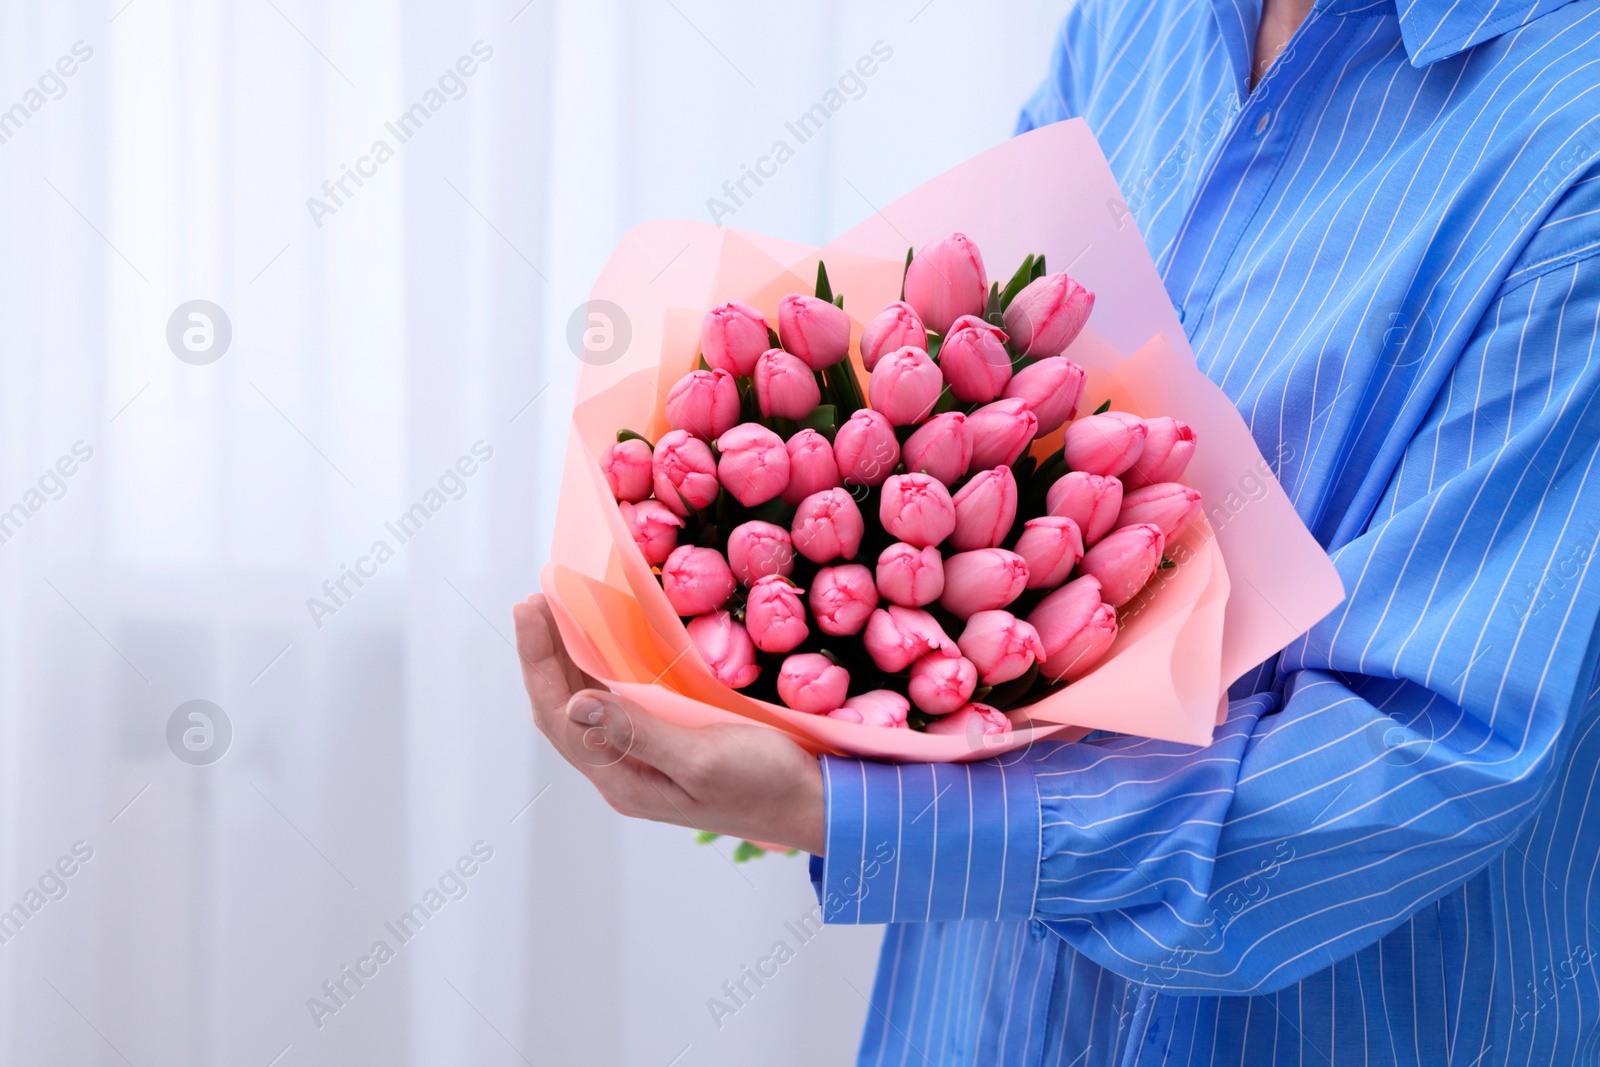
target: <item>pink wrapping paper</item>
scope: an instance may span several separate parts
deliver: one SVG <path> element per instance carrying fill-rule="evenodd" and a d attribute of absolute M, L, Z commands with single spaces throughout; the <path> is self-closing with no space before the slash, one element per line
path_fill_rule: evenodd
<path fill-rule="evenodd" d="M 1209 743 L 1230 683 L 1295 639 L 1343 599 L 1334 565 L 1303 526 L 1231 403 L 1198 369 L 1163 287 L 1096 142 L 1083 123 L 1074 119 L 1013 139 L 937 177 L 821 250 L 702 223 L 657 220 L 632 230 L 613 253 L 590 298 L 623 308 L 633 335 L 624 351 L 587 359 L 579 377 L 550 561 L 541 578 L 563 637 L 579 667 L 657 715 L 686 724 L 752 720 L 788 731 L 810 749 L 894 760 L 953 761 L 987 758 L 1047 736 L 1066 739 L 1099 728 L 1197 745 Z M 1097 294 L 1093 317 L 1065 355 L 1089 370 L 1085 406 L 1110 398 L 1115 409 L 1180 418 L 1196 430 L 1197 452 L 1183 480 L 1202 491 L 1206 515 L 1168 547 L 1178 562 L 1121 613 L 1121 632 L 1106 660 L 1080 681 L 1011 716 L 1023 725 L 1002 740 L 922 734 L 846 723 L 755 700 L 715 682 L 625 528 L 598 467 L 598 458 L 622 427 L 656 438 L 667 429 L 662 410 L 668 387 L 695 365 L 700 318 L 707 308 L 734 298 L 753 304 L 775 322 L 778 301 L 786 292 L 810 292 L 819 255 L 854 321 L 852 362 L 864 386 L 867 377 L 853 349 L 864 321 L 898 294 L 905 250 L 957 230 L 975 239 L 993 276 L 1004 278 L 1030 252 L 1046 253 L 1051 271 L 1065 270 Z M 1059 446 L 1059 430 L 1033 446 L 1041 458 Z"/>

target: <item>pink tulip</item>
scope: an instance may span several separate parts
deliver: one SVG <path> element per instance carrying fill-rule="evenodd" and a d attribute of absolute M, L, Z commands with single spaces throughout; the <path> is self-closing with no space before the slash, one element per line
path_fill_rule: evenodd
<path fill-rule="evenodd" d="M 974 663 L 983 685 L 995 685 L 1021 677 L 1036 662 L 1045 659 L 1045 650 L 1037 631 L 1030 623 L 1017 619 L 1012 613 L 1001 610 L 977 612 L 969 618 L 958 643 L 961 653 Z"/>
<path fill-rule="evenodd" d="M 847 699 L 842 707 L 828 713 L 829 717 L 858 724 L 888 728 L 907 728 L 907 720 L 910 704 L 906 697 L 893 691 L 880 689 L 867 692 Z"/>
<path fill-rule="evenodd" d="M 912 665 L 908 687 L 911 702 L 924 712 L 931 715 L 943 715 L 952 712 L 968 702 L 977 686 L 978 672 L 973 662 L 958 653 L 942 650 L 924 656 Z"/>
<path fill-rule="evenodd" d="M 768 653 L 782 653 L 791 651 L 805 640 L 809 632 L 805 608 L 799 594 L 805 592 L 783 576 L 769 575 L 757 581 L 750 589 L 745 608 L 745 627 L 756 648 Z"/>
<path fill-rule="evenodd" d="M 980 611 L 1002 608 L 1011 603 L 1025 588 L 1028 577 L 1028 566 L 1024 559 L 1016 553 L 996 548 L 986 548 L 952 555 L 944 561 L 945 587 L 939 602 L 943 608 L 964 621 Z"/>
<path fill-rule="evenodd" d="M 893 426 L 885 416 L 875 410 L 864 408 L 856 411 L 836 432 L 833 448 L 837 471 L 846 485 L 880 486 L 893 472 L 900 461 L 900 448 Z"/>
<path fill-rule="evenodd" d="M 820 631 L 831 636 L 844 636 L 860 633 L 880 601 L 871 572 L 861 564 L 845 564 L 821 568 L 812 580 L 809 597 L 809 607 Z"/>
<path fill-rule="evenodd" d="M 840 558 L 853 559 L 860 547 L 864 532 L 864 520 L 854 499 L 843 488 L 832 488 L 809 496 L 799 505 L 791 525 L 795 549 L 814 563 L 826 563 Z"/>
<path fill-rule="evenodd" d="M 927 333 L 921 320 L 910 305 L 901 300 L 889 304 L 866 325 L 860 340 L 860 350 L 866 370 L 871 373 L 884 355 L 897 349 L 908 346 L 926 351 L 928 347 Z"/>
<path fill-rule="evenodd" d="M 749 685 L 760 675 L 760 668 L 755 662 L 755 649 L 745 627 L 724 610 L 691 619 L 687 626 L 688 635 L 716 679 L 728 687 L 738 689 Z"/>
<path fill-rule="evenodd" d="M 967 472 L 971 460 L 972 439 L 966 416 L 962 412 L 952 411 L 933 416 L 914 431 L 903 445 L 901 457 L 908 472 L 926 473 L 949 487 Z"/>
<path fill-rule="evenodd" d="M 650 445 L 639 438 L 630 438 L 607 447 L 601 458 L 602 471 L 615 500 L 636 503 L 650 496 L 653 476 L 653 457 Z"/>
<path fill-rule="evenodd" d="M 1045 516 L 1027 520 L 1014 549 L 1027 563 L 1029 568 L 1028 589 L 1053 589 L 1063 583 L 1085 553 L 1080 529 L 1073 519 L 1056 516 Z"/>
<path fill-rule="evenodd" d="M 1029 283 L 1013 299 L 1003 314 L 1005 327 L 1018 349 L 1028 356 L 1053 357 L 1064 351 L 1078 335 L 1094 306 L 1094 295 L 1064 273 L 1043 276 Z"/>
<path fill-rule="evenodd" d="M 905 543 L 895 543 L 884 549 L 877 561 L 875 574 L 877 589 L 884 599 L 904 607 L 923 607 L 937 600 L 944 590 L 943 559 L 938 550 L 932 547 L 919 548 Z"/>
<path fill-rule="evenodd" d="M 706 615 L 721 608 L 733 593 L 737 585 L 734 575 L 723 555 L 715 549 L 684 545 L 673 550 L 664 564 L 661 577 L 664 591 L 675 612 L 682 617 Z"/>
<path fill-rule="evenodd" d="M 1161 560 L 1164 547 L 1164 538 L 1160 527 L 1150 524 L 1136 524 L 1113 531 L 1088 550 L 1080 564 L 1083 573 L 1096 578 L 1101 584 L 1101 598 L 1112 607 L 1120 607 L 1138 593 L 1153 575 Z"/>
<path fill-rule="evenodd" d="M 840 307 L 812 296 L 789 294 L 780 303 L 778 331 L 783 348 L 798 357 L 814 370 L 823 370 L 841 361 L 848 354 L 851 325 L 849 317 Z"/>
<path fill-rule="evenodd" d="M 789 532 L 782 527 L 765 521 L 753 520 L 740 524 L 731 531 L 727 545 L 727 557 L 730 568 L 740 583 L 748 587 L 764 577 L 771 575 L 787 576 L 792 573 L 794 565 L 794 551 Z"/>
<path fill-rule="evenodd" d="M 993 402 L 977 409 L 968 416 L 968 424 L 972 432 L 973 446 L 970 469 L 984 469 L 1012 464 L 1022 455 L 1037 434 L 1039 421 L 1025 401 L 1014 397 Z"/>
<path fill-rule="evenodd" d="M 928 653 L 937 650 L 952 650 L 956 647 L 930 613 L 918 609 L 893 605 L 872 612 L 862 636 L 862 643 L 876 666 L 884 672 L 894 674 L 905 670 Z"/>
<path fill-rule="evenodd" d="M 1137 459 L 1123 475 L 1125 487 L 1131 491 L 1149 485 L 1175 481 L 1181 477 L 1194 453 L 1195 437 L 1191 428 L 1183 422 L 1164 416 L 1145 421 L 1146 433 L 1144 448 Z"/>
<path fill-rule="evenodd" d="M 880 499 L 879 517 L 884 529 L 899 540 L 917 547 L 937 545 L 950 535 L 956 526 L 956 511 L 948 491 L 941 482 L 925 474 L 903 474 L 890 477 L 884 484 Z"/>
<path fill-rule="evenodd" d="M 665 404 L 666 417 L 673 428 L 685 430 L 704 440 L 715 440 L 739 421 L 740 398 L 735 376 L 722 368 L 708 371 L 697 370 L 681 378 L 668 393 Z"/>
<path fill-rule="evenodd" d="M 820 653 L 801 653 L 788 656 L 780 666 L 777 683 L 780 698 L 790 709 L 813 714 L 823 714 L 841 707 L 848 693 L 849 675 L 847 671 Z"/>
<path fill-rule="evenodd" d="M 1038 435 L 1048 434 L 1075 417 L 1085 384 L 1085 373 L 1081 367 L 1060 355 L 1043 359 L 1018 371 L 1006 385 L 1003 396 L 1025 400 L 1038 419 Z"/>
<path fill-rule="evenodd" d="M 1077 419 L 1066 428 L 1064 440 L 1065 456 L 1069 469 L 1105 476 L 1120 475 L 1138 460 L 1144 447 L 1146 428 L 1143 419 L 1125 412 L 1109 411 Z"/>
<path fill-rule="evenodd" d="M 754 372 L 754 386 L 762 416 L 803 420 L 820 402 L 821 396 L 814 372 L 797 357 L 780 349 L 770 349 L 758 359 Z"/>
<path fill-rule="evenodd" d="M 1092 545 L 1113 528 L 1123 500 L 1123 486 L 1117 478 L 1094 475 L 1081 471 L 1072 471 L 1058 479 L 1047 492 L 1046 509 L 1048 514 L 1072 519 L 1081 531 L 1085 545 Z"/>
<path fill-rule="evenodd" d="M 904 282 L 905 299 L 917 312 L 927 329 L 942 334 L 947 332 L 955 320 L 963 315 L 982 315 L 989 286 L 980 251 L 964 234 L 956 233 L 925 245 L 915 256 L 906 271 Z"/>
<path fill-rule="evenodd" d="M 956 516 L 955 530 L 950 537 L 950 546 L 961 551 L 998 546 L 1008 535 L 1016 517 L 1018 496 L 1015 479 L 1009 467 L 1002 466 L 977 473 L 952 498 Z"/>
<path fill-rule="evenodd" d="M 687 516 L 692 509 L 698 510 L 707 506 L 716 498 L 719 487 L 716 463 L 707 444 L 683 430 L 673 430 L 663 435 L 655 447 L 653 457 L 653 487 L 655 496 L 677 515 Z"/>
<path fill-rule="evenodd" d="M 826 489 L 838 487 L 842 484 L 832 446 L 820 432 L 808 428 L 799 431 L 787 440 L 786 449 L 789 455 L 789 479 L 781 496 L 784 503 L 795 506 L 808 496 Z"/>
<path fill-rule="evenodd" d="M 1117 632 L 1116 611 L 1101 599 L 1099 581 L 1091 576 L 1084 576 L 1073 581 L 1046 596 L 1027 617 L 1038 633 L 1046 653 L 1039 673 L 1049 681 L 1076 680 L 1097 664 L 1114 641 Z"/>
<path fill-rule="evenodd" d="M 677 546 L 677 530 L 684 526 L 684 521 L 658 500 L 645 500 L 635 504 L 623 501 L 619 505 L 624 523 L 649 564 L 655 566 L 663 564 Z"/>
<path fill-rule="evenodd" d="M 923 350 L 904 346 L 883 357 L 871 375 L 868 388 L 868 397 L 873 409 L 881 413 L 895 426 L 914 425 L 928 418 L 943 389 L 943 379 L 938 367 Z"/>
<path fill-rule="evenodd" d="M 789 474 L 788 452 L 782 439 L 771 430 L 757 423 L 741 423 L 720 436 L 716 442 L 720 455 L 716 470 L 719 482 L 744 506 L 752 507 L 778 496 L 787 485 Z"/>
<path fill-rule="evenodd" d="M 1007 335 L 1003 330 L 974 315 L 964 315 L 956 320 L 941 346 L 938 363 L 944 380 L 957 400 L 966 403 L 987 403 L 1001 396 L 1012 376 L 1011 356 L 1006 347 Z"/>
<path fill-rule="evenodd" d="M 1196 490 L 1175 481 L 1146 486 L 1126 493 L 1116 524 L 1118 528 L 1143 523 L 1155 524 L 1162 532 L 1166 540 L 1170 541 L 1191 523 L 1200 512 L 1202 504 L 1201 494 Z"/>
<path fill-rule="evenodd" d="M 752 374 L 758 357 L 770 347 L 768 324 L 759 310 L 738 300 L 707 311 L 702 323 L 701 350 L 707 363 L 713 368 L 719 368 L 744 378 Z"/>
<path fill-rule="evenodd" d="M 974 748 L 981 747 L 1012 732 L 1012 724 L 1004 714 L 991 706 L 979 703 L 970 703 L 950 714 L 933 720 L 924 728 L 927 734 L 965 736 L 974 741 Z"/>

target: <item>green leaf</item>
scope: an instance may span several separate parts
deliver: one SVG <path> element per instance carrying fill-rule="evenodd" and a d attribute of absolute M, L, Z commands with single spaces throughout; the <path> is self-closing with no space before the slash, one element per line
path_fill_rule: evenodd
<path fill-rule="evenodd" d="M 1168 570 L 1173 569 L 1178 565 L 1169 557 L 1164 554 L 1158 567 L 1161 570 Z"/>
<path fill-rule="evenodd" d="M 1108 412 L 1111 406 L 1111 401 L 1108 399 L 1101 403 L 1094 411 L 1093 414 L 1100 414 Z"/>
<path fill-rule="evenodd" d="M 841 292 L 840 294 L 836 294 L 832 302 L 837 307 L 842 310 L 844 307 L 844 296 Z"/>
<path fill-rule="evenodd" d="M 698 831 L 695 836 L 696 843 L 703 845 L 708 844 L 717 839 L 722 835 L 708 831 Z"/>
<path fill-rule="evenodd" d="M 781 343 L 779 335 L 776 330 L 769 325 L 767 329 L 770 348 L 781 348 Z"/>
<path fill-rule="evenodd" d="M 941 393 L 932 410 L 930 416 L 948 413 L 956 408 L 956 401 L 949 389 L 945 388 Z"/>
<path fill-rule="evenodd" d="M 867 406 L 860 384 L 856 377 L 851 361 L 847 358 L 825 369 L 822 373 L 830 395 L 838 410 L 838 418 L 842 421 L 847 419 L 857 411 Z"/>
<path fill-rule="evenodd" d="M 815 289 L 815 296 L 819 299 L 832 303 L 835 298 L 828 277 L 824 262 L 819 259 Z"/>
<path fill-rule="evenodd" d="M 697 355 L 697 369 L 699 370 L 708 371 L 712 369 L 704 357 L 703 352 Z"/>
<path fill-rule="evenodd" d="M 993 282 L 991 286 L 987 297 L 984 315 L 985 319 L 998 325 L 1003 321 L 1001 314 L 1000 288 L 998 282 Z"/>
<path fill-rule="evenodd" d="M 753 859 L 758 858 L 765 854 L 765 850 L 748 841 L 741 841 L 736 847 L 733 854 L 733 860 L 737 863 L 747 862 Z"/>
<path fill-rule="evenodd" d="M 1014 298 L 1028 283 L 1031 279 L 1031 273 L 1036 257 L 1030 253 L 1019 267 L 1000 294 L 1000 306 L 1002 310 L 1006 309 Z"/>
<path fill-rule="evenodd" d="M 789 529 L 798 507 L 784 503 L 779 496 L 749 509 L 750 519 L 767 522 Z"/>
<path fill-rule="evenodd" d="M 899 299 L 904 302 L 905 296 L 905 276 L 908 271 L 914 256 L 914 248 L 908 247 L 905 259 L 905 263 L 902 276 L 902 282 Z"/>
<path fill-rule="evenodd" d="M 993 686 L 985 702 L 998 709 L 1004 711 L 1017 704 L 1033 686 L 1039 675 L 1039 664 L 1033 663 L 1025 674 L 1018 678 Z"/>
<path fill-rule="evenodd" d="M 838 427 L 838 408 L 833 404 L 822 404 L 817 407 L 804 419 L 799 422 L 801 427 L 815 430 L 820 433 L 831 442 L 836 434 Z"/>
<path fill-rule="evenodd" d="M 927 351 L 931 359 L 937 362 L 939 353 L 942 348 L 943 336 L 928 330 L 927 334 L 928 340 L 928 347 Z"/>
<path fill-rule="evenodd" d="M 638 440 L 642 441 L 653 448 L 653 444 L 644 436 L 634 431 L 627 429 L 617 430 L 616 439 L 619 444 L 629 440 Z"/>
<path fill-rule="evenodd" d="M 1035 280 L 1046 275 L 1045 256 L 1041 254 L 1037 256 L 1030 274 L 1030 281 Z"/>

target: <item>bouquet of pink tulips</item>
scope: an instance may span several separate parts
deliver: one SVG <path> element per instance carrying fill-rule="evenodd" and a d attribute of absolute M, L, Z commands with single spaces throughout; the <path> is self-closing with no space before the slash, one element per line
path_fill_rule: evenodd
<path fill-rule="evenodd" d="M 665 393 L 667 431 L 655 441 L 623 428 L 599 462 L 623 521 L 710 671 L 723 685 L 800 712 L 871 726 L 987 736 L 1010 733 L 1009 709 L 1026 707 L 1093 671 L 1118 636 L 1118 615 L 1166 564 L 1164 549 L 1201 511 L 1201 493 L 1179 481 L 1195 449 L 1195 434 L 1181 421 L 1099 408 L 1081 415 L 1086 372 L 1064 355 L 1095 307 L 1094 295 L 1064 273 L 1048 274 L 1043 256 L 1028 256 L 1006 284 L 990 283 L 977 245 L 958 232 L 907 255 L 901 297 L 870 318 L 859 338 L 859 356 L 870 377 L 864 394 L 848 359 L 852 324 L 820 263 L 815 292 L 782 297 L 775 330 L 758 309 L 734 300 L 704 313 L 698 365 Z M 1035 440 L 1063 428 L 1060 447 L 1041 458 L 1030 452 Z"/>

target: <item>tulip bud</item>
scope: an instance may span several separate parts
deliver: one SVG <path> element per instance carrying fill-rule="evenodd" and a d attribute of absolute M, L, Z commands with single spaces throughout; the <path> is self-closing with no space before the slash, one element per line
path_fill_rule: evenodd
<path fill-rule="evenodd" d="M 1072 519 L 1058 516 L 1045 516 L 1027 520 L 1014 549 L 1027 563 L 1029 568 L 1028 589 L 1053 589 L 1063 583 L 1085 553 L 1080 528 Z"/>
<path fill-rule="evenodd" d="M 1019 493 L 1010 467 L 1002 466 L 978 473 L 955 494 L 953 501 L 956 518 L 955 528 L 950 537 L 950 546 L 961 551 L 999 546 L 1009 533 L 1016 516 Z"/>
<path fill-rule="evenodd" d="M 993 610 L 974 613 L 969 619 L 958 642 L 959 649 L 975 666 L 984 685 L 995 685 L 1021 677 L 1036 662 L 1045 659 L 1045 649 L 1035 628 L 1029 623 L 1018 619 L 1009 611 Z"/>
<path fill-rule="evenodd" d="M 836 432 L 833 448 L 837 471 L 846 485 L 879 486 L 890 476 L 900 461 L 900 447 L 892 425 L 879 411 L 863 408 L 856 411 Z"/>
<path fill-rule="evenodd" d="M 1143 523 L 1153 524 L 1161 530 L 1166 541 L 1170 542 L 1195 519 L 1201 510 L 1202 498 L 1198 491 L 1175 481 L 1146 486 L 1125 494 L 1116 524 L 1117 528 Z"/>
<path fill-rule="evenodd" d="M 1149 485 L 1175 481 L 1182 476 L 1194 452 L 1195 438 L 1192 429 L 1183 422 L 1164 416 L 1145 421 L 1146 434 L 1144 447 L 1138 458 L 1122 476 L 1126 489 L 1133 490 Z"/>
<path fill-rule="evenodd" d="M 813 563 L 826 563 L 840 558 L 853 559 L 860 547 L 864 532 L 864 520 L 854 499 L 843 488 L 832 488 L 809 496 L 799 505 L 791 525 L 795 548 Z"/>
<path fill-rule="evenodd" d="M 709 371 L 697 370 L 681 378 L 668 393 L 665 404 L 666 417 L 673 428 L 685 430 L 702 440 L 714 440 L 739 421 L 740 400 L 735 377 L 726 370 L 715 369 Z"/>
<path fill-rule="evenodd" d="M 847 699 L 841 708 L 828 713 L 829 717 L 858 724 L 888 728 L 907 728 L 907 719 L 910 703 L 903 695 L 892 691 L 879 689 L 867 692 Z"/>
<path fill-rule="evenodd" d="M 972 440 L 966 416 L 957 410 L 933 416 L 912 433 L 903 446 L 901 457 L 908 472 L 928 474 L 948 486 L 962 477 L 967 471 L 971 460 Z"/>
<path fill-rule="evenodd" d="M 1046 651 L 1046 655 L 1041 665 L 1040 675 L 1051 682 L 1076 680 L 1096 665 L 1110 647 L 1116 636 L 1117 626 L 1115 610 L 1101 600 L 1099 580 L 1086 575 L 1071 582 L 1046 596 L 1028 616 L 1027 621 L 1034 626 Z"/>
<path fill-rule="evenodd" d="M 1007 335 L 1002 329 L 974 315 L 966 315 L 957 319 L 940 347 L 938 363 L 943 377 L 956 399 L 964 403 L 986 403 L 999 398 L 1012 376 L 1011 356 L 1006 347 Z"/>
<path fill-rule="evenodd" d="M 820 653 L 802 653 L 788 656 L 780 667 L 777 682 L 779 697 L 790 709 L 813 714 L 824 714 L 842 706 L 848 693 L 849 673 Z"/>
<path fill-rule="evenodd" d="M 717 441 L 720 457 L 716 468 L 718 480 L 742 505 L 752 507 L 778 496 L 787 485 L 789 474 L 788 452 L 782 439 L 771 430 L 757 423 L 741 423 L 720 436 Z"/>
<path fill-rule="evenodd" d="M 657 500 L 645 500 L 635 504 L 622 501 L 619 505 L 624 523 L 649 564 L 656 566 L 663 564 L 676 547 L 677 531 L 684 526 L 684 521 Z"/>
<path fill-rule="evenodd" d="M 1086 379 L 1083 369 L 1064 357 L 1056 356 L 1043 359 L 1018 371 L 1006 385 L 1003 397 L 1023 399 L 1038 418 L 1038 435 L 1048 434 L 1075 417 Z"/>
<path fill-rule="evenodd" d="M 963 315 L 982 315 L 985 306 L 989 285 L 979 249 L 964 234 L 956 233 L 926 245 L 916 254 L 907 268 L 904 281 L 905 299 L 917 312 L 927 329 L 942 334 L 946 333 L 956 319 Z"/>
<path fill-rule="evenodd" d="M 715 549 L 685 545 L 677 547 L 668 557 L 662 569 L 662 584 L 666 595 L 675 612 L 681 617 L 706 615 L 721 608 L 733 593 L 737 584 L 734 575 L 723 555 Z"/>
<path fill-rule="evenodd" d="M 996 548 L 986 548 L 952 555 L 944 561 L 945 587 L 939 602 L 944 609 L 964 621 L 977 612 L 1001 608 L 1012 602 L 1025 588 L 1028 577 L 1028 564 L 1016 553 Z"/>
<path fill-rule="evenodd" d="M 765 521 L 753 520 L 741 524 L 732 530 L 728 538 L 727 557 L 730 568 L 738 581 L 747 587 L 752 586 L 761 578 L 771 575 L 787 576 L 792 573 L 794 565 L 794 551 L 789 532 L 782 527 Z"/>
<path fill-rule="evenodd" d="M 849 317 L 840 307 L 815 297 L 790 293 L 781 300 L 779 314 L 779 336 L 783 348 L 801 359 L 813 370 L 823 370 L 841 361 L 848 353 L 851 325 Z"/>
<path fill-rule="evenodd" d="M 770 347 L 768 324 L 759 310 L 738 300 L 707 311 L 702 323 L 701 352 L 709 366 L 727 371 L 737 376 L 746 377 L 752 374 L 758 357 Z"/>
<path fill-rule="evenodd" d="M 820 432 L 809 428 L 801 430 L 787 440 L 786 449 L 789 455 L 789 479 L 781 496 L 784 503 L 795 506 L 808 496 L 826 489 L 838 487 L 842 484 L 832 446 Z"/>
<path fill-rule="evenodd" d="M 879 517 L 884 529 L 899 540 L 917 547 L 936 545 L 948 538 L 956 526 L 956 515 L 952 499 L 944 485 L 930 476 L 921 474 L 903 474 L 890 477 L 884 484 L 880 499 Z"/>
<path fill-rule="evenodd" d="M 1088 550 L 1080 564 L 1083 573 L 1094 577 L 1100 582 L 1102 600 L 1115 608 L 1127 603 L 1152 577 L 1161 560 L 1165 540 L 1160 528 L 1151 524 L 1136 524 L 1113 531 Z"/>
<path fill-rule="evenodd" d="M 799 420 L 810 414 L 821 400 L 820 390 L 813 371 L 797 357 L 780 349 L 770 349 L 758 359 L 754 372 L 754 384 L 761 413 L 767 418 L 778 417 Z"/>
<path fill-rule="evenodd" d="M 859 564 L 846 564 L 821 568 L 811 582 L 809 605 L 820 631 L 831 636 L 844 636 L 860 633 L 880 601 L 870 570 Z"/>
<path fill-rule="evenodd" d="M 955 644 L 944 632 L 932 615 L 922 610 L 893 605 L 872 612 L 862 636 L 863 644 L 876 666 L 886 673 L 900 673 L 933 650 L 955 649 Z"/>
<path fill-rule="evenodd" d="M 784 576 L 768 575 L 758 580 L 750 589 L 745 607 L 745 627 L 756 648 L 768 653 L 782 653 L 791 651 L 805 640 L 809 632 L 805 609 L 800 597 L 804 590 L 797 587 Z"/>
<path fill-rule="evenodd" d="M 973 445 L 970 469 L 984 469 L 1000 466 L 1009 466 L 1021 456 L 1037 434 L 1038 420 L 1024 400 L 1013 398 L 999 400 L 979 408 L 968 416 L 968 425 L 971 429 Z"/>
<path fill-rule="evenodd" d="M 637 503 L 650 495 L 653 476 L 653 458 L 650 444 L 638 438 L 630 438 L 608 447 L 602 455 L 600 463 L 605 478 L 616 500 Z"/>
<path fill-rule="evenodd" d="M 1146 428 L 1143 420 L 1126 412 L 1109 411 L 1078 419 L 1067 427 L 1064 438 L 1065 456 L 1069 469 L 1105 476 L 1120 475 L 1138 460 L 1144 447 Z"/>
<path fill-rule="evenodd" d="M 903 346 L 882 358 L 870 378 L 867 394 L 872 407 L 896 426 L 917 424 L 928 418 L 943 389 L 943 379 L 938 367 L 923 350 Z"/>
<path fill-rule="evenodd" d="M 663 435 L 655 447 L 653 457 L 653 487 L 655 496 L 677 515 L 687 516 L 691 509 L 702 509 L 715 500 L 719 487 L 716 464 L 706 443 L 692 436 L 686 430 L 673 430 Z"/>
<path fill-rule="evenodd" d="M 978 672 L 973 662 L 958 653 L 942 650 L 924 656 L 912 665 L 908 688 L 911 702 L 924 712 L 931 715 L 943 715 L 952 712 L 967 703 L 977 686 Z"/>
<path fill-rule="evenodd" d="M 1072 471 L 1058 479 L 1047 492 L 1046 507 L 1048 515 L 1069 518 L 1079 527 L 1085 545 L 1093 545 L 1114 527 L 1123 499 L 1123 486 L 1117 478 Z"/>
<path fill-rule="evenodd" d="M 925 734 L 967 736 L 973 743 L 974 749 L 979 749 L 1012 732 L 1012 724 L 1005 714 L 988 705 L 977 703 L 970 703 L 950 714 L 933 720 L 924 729 Z"/>
<path fill-rule="evenodd" d="M 1064 351 L 1080 332 L 1094 305 L 1094 295 L 1062 272 L 1035 279 L 1018 292 L 1004 312 L 1005 327 L 1017 348 L 1026 356 L 1053 357 Z"/>
<path fill-rule="evenodd" d="M 943 560 L 938 550 L 932 547 L 919 548 L 905 543 L 895 543 L 884 549 L 877 561 L 875 575 L 877 589 L 884 599 L 904 607 L 923 607 L 937 600 L 944 590 Z"/>
<path fill-rule="evenodd" d="M 921 320 L 909 304 L 902 301 L 896 301 L 888 305 L 866 325 L 860 340 L 860 350 L 866 370 L 871 373 L 883 356 L 902 347 L 911 347 L 926 351 L 928 347 L 927 333 Z"/>
<path fill-rule="evenodd" d="M 760 668 L 755 662 L 755 649 L 745 627 L 724 610 L 691 619 L 687 626 L 688 635 L 716 679 L 726 686 L 736 689 L 748 686 L 760 675 Z"/>

